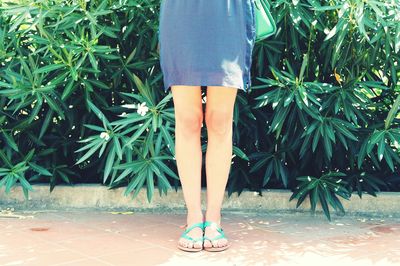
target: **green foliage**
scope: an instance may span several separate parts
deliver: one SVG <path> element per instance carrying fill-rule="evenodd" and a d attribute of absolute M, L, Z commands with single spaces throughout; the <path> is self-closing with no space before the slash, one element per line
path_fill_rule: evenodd
<path fill-rule="evenodd" d="M 50 181 L 52 191 L 56 183 L 63 182 L 71 183 L 73 175 L 79 178 L 78 182 L 84 182 L 83 177 L 90 175 L 95 177 L 101 174 L 103 183 L 109 183 L 111 187 L 127 184 L 126 194 L 136 189 L 135 196 L 146 181 L 149 202 L 153 194 L 156 181 L 161 194 L 171 188 L 167 176 L 178 179 L 168 162 L 174 159 L 170 154 L 174 151 L 173 136 L 174 115 L 172 107 L 166 108 L 172 95 L 161 95 L 151 88 L 160 87 L 161 73 L 153 70 L 158 67 L 157 38 L 157 24 L 148 22 L 157 18 L 159 4 L 155 1 L 138 1 L 14 1 L 2 2 L 0 12 L 0 106 L 1 141 L 2 161 L 7 167 L 2 170 L 1 184 L 5 184 L 7 193 L 14 183 L 19 180 L 25 191 L 31 187 L 22 174 L 29 176 L 28 181 Z M 28 158 L 33 162 L 29 164 L 23 154 L 36 148 L 35 156 Z M 138 108 L 138 112 L 130 112 L 132 108 Z"/>
<path fill-rule="evenodd" d="M 111 187 L 126 186 L 125 195 L 136 196 L 142 187 L 146 187 L 148 200 L 151 201 L 156 184 L 161 195 L 179 180 L 174 169 L 174 112 L 171 94 L 165 95 L 162 89 L 162 75 L 159 67 L 158 34 L 159 0 L 83 1 L 40 0 L 31 1 L 0 1 L 0 188 L 4 186 L 7 191 L 19 181 L 26 197 L 34 181 L 50 182 L 50 191 L 60 182 L 101 182 Z M 348 200 L 354 190 L 361 198 L 363 192 L 374 195 L 382 189 L 395 190 L 399 188 L 400 144 L 400 82 L 400 6 L 397 0 L 373 1 L 351 0 L 300 0 L 294 1 L 274 0 L 271 9 L 279 28 L 276 35 L 256 44 L 253 55 L 253 85 L 248 94 L 239 93 L 234 112 L 234 158 L 228 186 L 229 195 L 247 188 L 255 190 L 286 187 L 294 190 L 291 199 L 298 198 L 297 207 L 308 197 L 314 212 L 318 201 L 329 220 L 331 207 L 341 214 L 345 212 L 337 195 Z"/>
<path fill-rule="evenodd" d="M 309 176 L 302 176 L 295 178 L 301 182 L 301 186 L 297 187 L 295 192 L 291 195 L 290 201 L 298 196 L 298 201 L 296 205 L 297 209 L 308 195 L 310 200 L 311 208 L 312 212 L 315 212 L 316 207 L 318 199 L 326 215 L 329 220 L 331 219 L 330 215 L 329 206 L 330 204 L 336 211 L 340 211 L 344 215 L 344 209 L 340 201 L 336 195 L 343 197 L 344 199 L 348 199 L 352 196 L 349 191 L 346 187 L 346 183 L 340 177 L 346 176 L 346 174 L 339 172 L 331 172 L 322 175 L 320 178 Z"/>

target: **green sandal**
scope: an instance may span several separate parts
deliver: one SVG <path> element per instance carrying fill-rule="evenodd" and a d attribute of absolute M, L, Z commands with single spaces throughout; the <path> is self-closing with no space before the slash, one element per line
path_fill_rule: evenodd
<path fill-rule="evenodd" d="M 214 237 L 215 238 L 210 238 L 206 236 L 203 237 L 203 241 L 206 239 L 210 241 L 212 245 L 212 241 L 215 240 L 223 238 L 227 239 L 222 228 L 218 226 L 218 224 L 214 222 L 210 221 L 205 221 L 204 224 L 204 231 L 207 226 L 215 226 L 216 230 L 221 234 Z M 229 242 L 228 244 L 222 247 L 204 247 L 204 250 L 209 251 L 222 251 L 230 247 L 230 246 Z"/>
<path fill-rule="evenodd" d="M 200 241 L 203 243 L 203 236 L 196 238 L 192 238 L 191 236 L 187 235 L 191 230 L 197 227 L 200 227 L 204 232 L 204 223 L 202 222 L 198 222 L 185 229 L 181 236 L 182 237 L 189 240 L 193 241 L 194 243 Z M 189 251 L 193 252 L 200 251 L 203 249 L 203 245 L 199 248 L 194 248 L 196 247 L 191 248 L 185 247 L 178 244 L 178 248 L 185 251 Z"/>

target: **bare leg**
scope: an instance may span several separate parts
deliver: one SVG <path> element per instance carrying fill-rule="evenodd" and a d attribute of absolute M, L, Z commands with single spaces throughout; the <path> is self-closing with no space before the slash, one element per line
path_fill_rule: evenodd
<path fill-rule="evenodd" d="M 220 225 L 221 221 L 221 208 L 227 182 L 230 170 L 232 155 L 232 133 L 233 113 L 234 105 L 237 93 L 237 88 L 218 86 L 207 86 L 206 109 L 205 117 L 208 135 L 208 142 L 206 154 L 207 202 L 206 220 L 213 221 Z M 220 247 L 227 245 L 227 239 L 219 239 L 212 242 L 204 240 L 204 246 L 209 247 L 213 246 Z M 212 238 L 220 234 L 213 227 L 207 227 L 204 234 L 210 238 Z"/>
<path fill-rule="evenodd" d="M 175 156 L 177 163 L 177 167 L 188 212 L 187 219 L 187 225 L 189 226 L 195 223 L 203 221 L 203 216 L 201 208 L 201 175 L 202 155 L 200 138 L 203 115 L 201 93 L 201 86 L 195 86 L 177 85 L 171 87 L 173 98 L 175 114 Z M 193 242 L 184 238 L 179 238 L 179 244 L 185 247 L 193 248 L 203 246 L 200 241 L 193 245 Z M 187 234 L 195 239 L 203 235 L 201 228 L 195 228 Z"/>

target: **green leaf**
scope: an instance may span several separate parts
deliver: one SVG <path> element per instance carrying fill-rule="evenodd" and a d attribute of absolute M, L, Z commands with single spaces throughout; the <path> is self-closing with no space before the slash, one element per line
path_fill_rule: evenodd
<path fill-rule="evenodd" d="M 320 202 L 323 210 L 325 214 L 329 221 L 331 221 L 330 213 L 328 205 L 326 199 L 326 194 L 323 193 L 323 190 L 319 190 L 318 193 Z"/>
<path fill-rule="evenodd" d="M 312 151 L 315 152 L 317 145 L 321 135 L 320 136 L 321 128 L 322 127 L 318 127 L 318 129 L 315 134 L 313 139 L 312 146 Z"/>
<path fill-rule="evenodd" d="M 318 194 L 319 188 L 317 184 L 314 189 L 313 188 L 309 194 L 310 202 L 310 204 L 312 212 L 315 212 L 316 208 L 316 206 L 318 198 Z"/>
<path fill-rule="evenodd" d="M 46 169 L 40 166 L 35 163 L 31 162 L 28 162 L 29 166 L 35 171 L 42 175 L 49 176 L 53 176 L 53 174 L 51 173 Z"/>
<path fill-rule="evenodd" d="M 42 94 L 42 95 L 45 99 L 47 103 L 50 107 L 53 110 L 64 120 L 65 120 L 65 116 L 63 111 L 60 107 L 60 105 L 56 103 L 54 99 L 50 96 L 45 95 L 47 94 Z"/>
<path fill-rule="evenodd" d="M 163 136 L 163 137 L 167 143 L 169 149 L 174 155 L 175 153 L 175 146 L 174 141 L 171 136 L 168 130 L 168 127 L 166 126 L 161 126 L 160 129 L 161 133 Z"/>
<path fill-rule="evenodd" d="M 325 153 L 328 159 L 330 160 L 332 157 L 332 146 L 329 138 L 328 137 L 324 137 L 323 139 L 324 141 Z"/>
<path fill-rule="evenodd" d="M 96 131 L 101 132 L 105 132 L 107 129 L 94 125 L 87 124 L 83 124 L 83 126 L 93 130 Z"/>
<path fill-rule="evenodd" d="M 103 184 L 105 184 L 109 175 L 110 174 L 114 163 L 115 157 L 116 152 L 114 151 L 116 150 L 115 145 L 113 145 L 110 151 L 109 151 L 105 165 L 103 177 Z"/>
<path fill-rule="evenodd" d="M 233 153 L 240 157 L 240 158 L 245 160 L 248 161 L 249 161 L 249 159 L 245 153 L 238 147 L 234 145 L 233 144 L 232 150 L 233 148 Z"/>
<path fill-rule="evenodd" d="M 28 190 L 33 191 L 33 188 L 30 183 L 26 180 L 24 176 L 20 175 L 18 175 L 18 179 L 21 184 L 24 188 Z"/>
<path fill-rule="evenodd" d="M 362 164 L 366 155 L 367 155 L 367 147 L 368 143 L 368 139 L 369 138 L 365 139 L 360 148 L 359 153 L 358 151 L 357 166 L 360 170 L 362 165 Z"/>
<path fill-rule="evenodd" d="M 157 176 L 158 184 L 158 188 L 163 190 L 164 192 L 165 190 L 165 194 L 167 194 L 167 190 L 172 188 L 166 177 L 162 174 Z M 161 192 L 160 195 L 161 197 Z"/>
<path fill-rule="evenodd" d="M 340 125 L 339 123 L 333 123 L 334 127 L 341 133 L 350 139 L 356 141 L 358 141 L 357 137 L 348 130 L 344 125 Z"/>
<path fill-rule="evenodd" d="M 12 187 L 13 187 L 17 180 L 17 179 L 13 177 L 15 176 L 11 174 L 4 177 L 6 180 L 5 192 L 8 193 L 10 193 Z"/>
<path fill-rule="evenodd" d="M 149 125 L 152 121 L 153 120 L 149 119 L 142 125 L 140 127 L 132 136 L 129 140 L 123 147 L 124 148 L 130 145 L 138 139 L 141 135 L 149 126 Z"/>
<path fill-rule="evenodd" d="M 396 99 L 386 118 L 385 121 L 385 129 L 389 129 L 389 128 L 399 109 L 400 105 L 400 94 L 399 94 Z"/>
<path fill-rule="evenodd" d="M 379 142 L 378 147 L 378 157 L 379 161 L 381 161 L 383 157 L 384 150 L 386 145 L 385 144 L 385 139 L 386 138 L 382 137 Z"/>
<path fill-rule="evenodd" d="M 92 142 L 95 143 L 92 148 L 77 161 L 74 165 L 77 165 L 81 163 L 87 159 L 95 153 L 103 144 L 103 139 L 96 139 L 96 140 Z"/>
<path fill-rule="evenodd" d="M 134 177 L 130 180 L 130 181 L 124 193 L 125 197 L 126 196 L 130 193 L 137 187 L 138 187 L 139 182 L 140 182 L 146 178 L 143 178 L 142 179 L 143 175 L 138 175 Z M 127 169 L 125 170 L 129 170 L 131 169 Z"/>
<path fill-rule="evenodd" d="M 122 160 L 123 153 L 120 143 L 118 139 L 118 137 L 114 136 L 113 139 L 114 146 L 119 159 Z"/>
<path fill-rule="evenodd" d="M 136 198 L 136 197 L 139 193 L 145 182 L 147 178 L 146 179 L 147 168 L 146 169 L 140 172 L 139 173 L 136 178 L 140 180 L 139 181 L 132 196 L 132 198 Z"/>
<path fill-rule="evenodd" d="M 149 203 L 151 202 L 154 192 L 154 179 L 153 181 L 154 172 L 149 169 L 148 172 L 147 179 L 146 184 L 147 182 L 147 198 Z"/>
<path fill-rule="evenodd" d="M 110 124 L 108 120 L 102 112 L 89 100 L 87 100 L 87 103 L 89 107 L 100 120 L 104 122 L 104 124 L 108 125 Z"/>
<path fill-rule="evenodd" d="M 159 160 L 154 160 L 154 163 L 158 165 L 160 169 L 161 170 L 170 176 L 177 180 L 179 180 L 179 177 L 166 165 L 161 161 Z"/>
<path fill-rule="evenodd" d="M 39 139 L 41 139 L 48 128 L 50 123 L 52 120 L 54 112 L 52 109 L 49 109 L 49 110 L 46 115 L 45 119 L 42 125 L 39 135 Z"/>
<path fill-rule="evenodd" d="M 271 161 L 268 165 L 265 171 L 263 179 L 263 185 L 261 186 L 265 187 L 269 181 L 272 174 L 273 168 L 273 162 Z"/>
<path fill-rule="evenodd" d="M 370 138 L 370 145 L 373 145 L 379 142 L 386 137 L 385 136 L 386 131 L 384 130 L 382 131 L 377 131 L 372 134 Z"/>
<path fill-rule="evenodd" d="M 12 135 L 7 134 L 3 129 L 2 132 L 2 133 L 9 147 L 10 146 L 14 151 L 19 152 L 18 146 L 15 141 Z"/>
<path fill-rule="evenodd" d="M 61 100 L 65 101 L 73 92 L 77 87 L 78 86 L 74 83 L 74 79 L 72 79 L 68 81 L 67 85 L 66 85 L 61 97 Z"/>
<path fill-rule="evenodd" d="M 50 65 L 47 65 L 38 69 L 35 69 L 33 72 L 33 74 L 37 74 L 46 73 L 59 69 L 63 68 L 66 66 L 63 64 L 54 64 Z"/>
<path fill-rule="evenodd" d="M 390 152 L 389 154 L 390 147 L 386 147 L 385 145 L 384 156 L 385 160 L 387 163 L 389 167 L 394 174 L 395 170 L 392 158 Z"/>
<path fill-rule="evenodd" d="M 117 179 L 114 180 L 113 183 L 117 183 L 121 180 L 125 178 L 127 176 L 131 174 L 134 170 L 130 168 L 128 168 L 124 170 L 117 178 Z M 131 184 L 132 180 L 131 181 L 128 185 L 128 188 L 131 189 L 131 187 L 129 187 L 133 184 Z M 130 193 L 128 192 L 127 192 L 126 195 Z M 132 191 L 134 188 L 133 186 Z"/>

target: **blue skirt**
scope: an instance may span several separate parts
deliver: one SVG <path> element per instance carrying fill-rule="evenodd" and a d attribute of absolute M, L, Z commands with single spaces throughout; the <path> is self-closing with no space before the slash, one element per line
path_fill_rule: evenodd
<path fill-rule="evenodd" d="M 220 86 L 235 87 L 246 92 L 251 85 L 251 77 L 250 70 L 252 62 L 252 53 L 256 36 L 255 21 L 254 0 L 161 0 L 158 35 L 159 41 L 160 65 L 163 75 L 164 89 L 166 93 L 171 85 L 214 86 Z"/>

